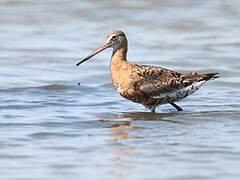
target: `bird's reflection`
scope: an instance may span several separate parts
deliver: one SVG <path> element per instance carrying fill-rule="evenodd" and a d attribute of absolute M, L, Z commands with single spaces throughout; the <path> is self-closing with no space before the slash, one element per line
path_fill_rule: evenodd
<path fill-rule="evenodd" d="M 133 126 L 132 127 L 131 122 L 124 121 L 126 122 L 120 122 L 116 121 L 115 123 L 110 126 L 106 127 L 111 131 L 112 135 L 113 135 L 111 140 L 108 140 L 108 143 L 113 143 L 119 140 L 130 139 L 135 137 L 129 134 L 132 133 L 128 130 L 133 129 L 137 129 L 142 127 L 137 126 Z M 113 124 L 113 121 L 112 122 Z"/>
<path fill-rule="evenodd" d="M 111 126 L 108 125 L 106 128 L 110 130 L 111 134 L 112 134 L 111 139 L 107 140 L 106 141 L 107 144 L 111 145 L 112 150 L 113 154 L 109 159 L 109 162 L 115 167 L 109 172 L 111 176 L 112 176 L 120 178 L 123 178 L 127 175 L 120 170 L 124 169 L 135 168 L 137 164 L 132 164 L 129 160 L 130 157 L 134 155 L 136 146 L 128 145 L 132 143 L 129 143 L 124 141 L 129 141 L 134 138 L 136 138 L 133 134 L 132 136 L 132 131 L 133 131 L 142 127 L 140 127 L 131 125 L 131 122 L 122 122 L 116 121 L 115 123 L 111 124 Z"/>
<path fill-rule="evenodd" d="M 127 169 L 135 168 L 138 164 L 133 162 L 129 159 L 132 159 L 131 156 L 137 156 L 138 144 L 134 140 L 145 138 L 141 136 L 141 131 L 144 131 L 144 129 L 149 129 L 149 127 L 146 127 L 142 121 L 163 121 L 171 123 L 176 123 L 183 124 L 186 122 L 178 120 L 174 120 L 177 118 L 170 118 L 175 116 L 180 113 L 162 113 L 157 114 L 142 112 L 126 112 L 118 114 L 113 114 L 113 119 L 105 119 L 100 121 L 104 123 L 104 128 L 108 129 L 111 133 L 110 139 L 107 139 L 105 142 L 110 145 L 113 155 L 108 159 L 111 164 L 114 168 L 109 172 L 112 176 L 122 179 L 127 176 L 122 169 L 126 170 Z"/>

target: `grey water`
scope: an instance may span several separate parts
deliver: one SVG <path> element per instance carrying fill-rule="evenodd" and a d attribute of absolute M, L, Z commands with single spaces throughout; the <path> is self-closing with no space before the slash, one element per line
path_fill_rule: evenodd
<path fill-rule="evenodd" d="M 171 180 L 182 179 L 215 180 L 238 179 L 240 175 L 240 64 L 240 20 L 240 0 L 203 0 L 199 1 L 187 0 L 137 0 L 127 1 L 93 0 L 0 0 L 0 164 L 0 179 L 7 180 L 19 179 L 24 180 L 83 179 L 130 179 L 149 180 L 158 179 Z M 184 73 L 194 71 L 202 73 L 211 72 L 220 72 L 220 78 L 209 82 L 193 95 L 178 103 L 185 111 L 179 112 L 169 105 L 161 105 L 154 115 L 141 105 L 123 99 L 112 86 L 109 67 L 111 54 L 111 50 L 106 50 L 77 68 L 76 63 L 105 42 L 106 34 L 115 29 L 119 29 L 126 32 L 129 42 L 128 60 L 135 63 L 160 66 Z"/>

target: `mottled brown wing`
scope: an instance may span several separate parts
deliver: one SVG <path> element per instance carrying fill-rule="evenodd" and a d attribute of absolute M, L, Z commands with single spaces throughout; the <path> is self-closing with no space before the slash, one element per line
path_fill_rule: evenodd
<path fill-rule="evenodd" d="M 162 78 L 169 77 L 167 78 L 172 77 L 179 78 L 179 77 L 184 74 L 182 74 L 168 69 L 154 66 L 143 65 L 139 66 L 140 65 L 135 65 L 135 67 L 133 69 L 134 73 L 135 73 L 142 77 L 146 79 L 151 78 L 153 78 L 164 77 Z"/>
<path fill-rule="evenodd" d="M 184 85 L 180 83 L 180 81 L 174 78 L 164 77 L 160 77 L 162 78 L 150 79 L 143 79 L 138 82 L 138 89 L 144 93 L 145 94 L 152 97 L 170 93 L 174 92 L 184 87 Z"/>
<path fill-rule="evenodd" d="M 147 66 L 143 65 L 136 68 L 137 75 L 138 74 L 141 78 L 141 80 L 137 81 L 136 84 L 137 89 L 141 91 L 145 94 L 149 96 L 158 96 L 162 94 L 165 94 L 173 92 L 184 87 L 184 84 L 181 83 L 180 79 L 183 74 L 172 71 L 164 68 L 151 66 Z"/>
<path fill-rule="evenodd" d="M 217 73 L 201 74 L 194 72 L 183 74 L 166 69 L 160 67 L 146 66 L 139 66 L 138 68 L 137 66 L 138 75 L 142 77 L 141 80 L 137 81 L 136 84 L 137 89 L 141 91 L 147 95 L 152 97 L 161 95 L 171 93 L 188 86 L 192 85 L 194 82 L 207 81 L 211 79 L 217 78 Z"/>

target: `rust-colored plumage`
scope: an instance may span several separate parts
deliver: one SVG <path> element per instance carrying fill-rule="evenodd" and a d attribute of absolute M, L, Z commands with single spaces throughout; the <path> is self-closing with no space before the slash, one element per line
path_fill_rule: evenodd
<path fill-rule="evenodd" d="M 103 50 L 107 48 L 113 48 L 113 51 L 111 61 L 111 74 L 113 83 L 115 88 L 120 94 L 122 96 L 134 102 L 142 104 L 153 112 L 155 112 L 156 107 L 159 105 L 168 103 L 175 107 L 179 111 L 183 110 L 174 103 L 186 97 L 194 92 L 199 89 L 200 86 L 208 80 L 218 78 L 217 73 L 199 74 L 195 72 L 184 74 L 163 68 L 159 67 L 143 65 L 138 65 L 127 61 L 126 57 L 127 51 L 127 39 L 125 35 L 122 31 L 112 31 L 107 35 L 107 39 L 104 45 L 78 63 L 77 66 Z"/>

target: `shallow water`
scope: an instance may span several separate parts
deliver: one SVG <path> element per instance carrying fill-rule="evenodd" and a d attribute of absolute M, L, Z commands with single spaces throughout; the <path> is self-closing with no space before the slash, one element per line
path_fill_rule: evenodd
<path fill-rule="evenodd" d="M 0 90 L 0 178 L 5 180 L 16 179 L 132 179 L 162 179 L 166 180 L 181 179 L 209 179 L 214 180 L 237 179 L 240 175 L 239 169 L 240 161 L 240 114 L 239 51 L 240 43 L 239 32 L 240 2 L 235 0 L 226 1 L 222 0 L 200 1 L 183 0 L 180 2 L 176 0 L 124 1 L 70 0 L 36 1 L 24 0 L 20 1 L 0 0 L 0 73 L 1 77 Z M 160 106 L 154 115 L 141 105 L 130 102 L 122 98 L 112 87 L 109 68 L 111 50 L 107 50 L 77 68 L 75 64 L 103 43 L 107 33 L 114 29 L 120 29 L 126 32 L 129 42 L 128 59 L 134 63 L 156 65 L 182 72 L 196 71 L 201 72 L 220 72 L 221 78 L 210 82 L 193 95 L 178 103 L 185 111 L 177 112 L 169 105 Z"/>

